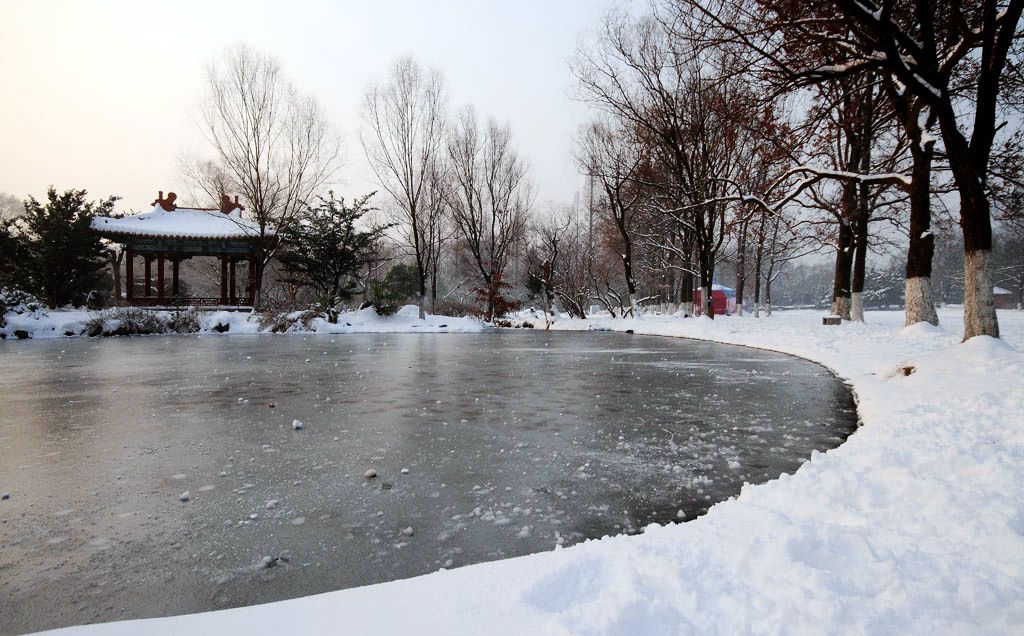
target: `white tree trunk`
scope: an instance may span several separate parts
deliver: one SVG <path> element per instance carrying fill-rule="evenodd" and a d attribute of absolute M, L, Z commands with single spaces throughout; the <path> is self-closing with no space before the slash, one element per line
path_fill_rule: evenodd
<path fill-rule="evenodd" d="M 854 292 L 851 294 L 850 307 L 850 319 L 854 322 L 865 322 L 864 315 L 863 292 Z"/>
<path fill-rule="evenodd" d="M 916 277 L 905 279 L 905 300 L 906 322 L 907 326 L 921 322 L 927 322 L 934 325 L 939 325 L 938 317 L 932 297 L 930 277 Z"/>
<path fill-rule="evenodd" d="M 681 307 L 685 313 L 688 318 L 693 316 L 693 302 L 681 302 Z"/>
<path fill-rule="evenodd" d="M 840 317 L 845 320 L 850 320 L 851 316 L 850 311 L 851 302 L 849 298 L 841 297 L 835 297 L 832 306 L 832 314 Z"/>
<path fill-rule="evenodd" d="M 765 303 L 765 313 L 766 317 L 770 317 L 772 314 L 771 302 L 769 301 Z"/>
<path fill-rule="evenodd" d="M 628 301 L 631 309 L 632 315 L 634 319 L 641 319 L 640 308 L 637 302 L 635 295 L 631 294 L 628 294 Z"/>
<path fill-rule="evenodd" d="M 995 307 L 991 274 L 991 250 L 986 250 L 965 251 L 964 272 L 964 340 L 981 335 L 986 335 L 999 338 L 999 330 Z"/>
<path fill-rule="evenodd" d="M 756 318 L 760 318 L 760 303 L 756 301 L 753 306 L 754 317 Z"/>

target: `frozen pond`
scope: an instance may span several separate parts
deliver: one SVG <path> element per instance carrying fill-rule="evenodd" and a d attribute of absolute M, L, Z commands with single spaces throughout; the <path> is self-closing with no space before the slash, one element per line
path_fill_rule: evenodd
<path fill-rule="evenodd" d="M 504 331 L 470 335 L 225 336 L 80 339 L 0 343 L 0 491 L 12 494 L 0 504 L 0 633 L 9 634 L 80 623 L 193 612 L 280 600 L 545 550 L 609 534 L 636 532 L 648 523 L 692 518 L 738 492 L 743 482 L 762 482 L 794 470 L 814 451 L 839 445 L 856 427 L 855 405 L 847 387 L 820 366 L 770 352 L 684 340 L 593 332 Z"/>

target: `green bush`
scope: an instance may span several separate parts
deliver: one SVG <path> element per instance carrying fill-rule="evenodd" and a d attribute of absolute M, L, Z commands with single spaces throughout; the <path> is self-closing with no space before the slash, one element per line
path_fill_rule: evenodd
<path fill-rule="evenodd" d="M 386 280 L 371 281 L 368 285 L 368 302 L 380 316 L 390 316 L 397 312 L 404 297 L 400 295 L 392 288 L 388 284 Z"/>

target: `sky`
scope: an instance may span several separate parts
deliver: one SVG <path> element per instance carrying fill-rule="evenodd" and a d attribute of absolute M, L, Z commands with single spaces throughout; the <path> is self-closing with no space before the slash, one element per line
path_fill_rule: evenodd
<path fill-rule="evenodd" d="M 0 0 L 0 63 L 5 90 L 0 102 L 0 192 L 43 197 L 47 187 L 86 189 L 94 199 L 117 194 L 121 211 L 147 209 L 158 190 L 188 192 L 178 164 L 185 154 L 204 155 L 210 153 L 195 125 L 206 65 L 230 46 L 242 41 L 277 58 L 296 87 L 320 100 L 344 140 L 344 159 L 334 191 L 348 198 L 376 190 L 359 141 L 359 105 L 368 82 L 384 77 L 393 59 L 409 54 L 423 64 L 439 68 L 447 78 L 452 109 L 472 103 L 480 113 L 510 124 L 520 153 L 530 162 L 539 206 L 570 201 L 582 183 L 572 158 L 574 133 L 587 116 L 585 105 L 574 101 L 568 63 L 581 37 L 596 25 L 609 5 L 601 0 L 427 1 L 285 2 L 160 2 Z"/>

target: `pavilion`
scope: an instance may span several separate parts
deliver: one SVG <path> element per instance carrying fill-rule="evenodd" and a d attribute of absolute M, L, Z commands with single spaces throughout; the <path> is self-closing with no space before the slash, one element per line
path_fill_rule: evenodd
<path fill-rule="evenodd" d="M 227 195 L 222 196 L 220 208 L 185 208 L 176 206 L 176 193 L 169 192 L 166 199 L 161 190 L 152 211 L 123 217 L 95 217 L 91 227 L 106 239 L 124 246 L 126 304 L 136 306 L 217 306 L 230 307 L 251 306 L 256 292 L 256 269 L 254 259 L 261 234 L 257 224 L 243 215 L 244 208 L 239 204 L 237 195 L 232 201 Z M 219 297 L 184 297 L 180 296 L 179 273 L 180 262 L 198 256 L 219 257 L 221 268 Z M 143 294 L 136 295 L 134 260 L 137 256 L 144 260 Z M 236 286 L 236 265 L 243 261 L 248 261 L 246 286 L 242 294 Z M 165 263 L 171 263 L 171 283 L 169 293 L 165 284 Z M 267 228 L 264 237 L 274 235 L 274 228 Z M 155 289 L 152 273 L 154 263 L 156 267 Z"/>

